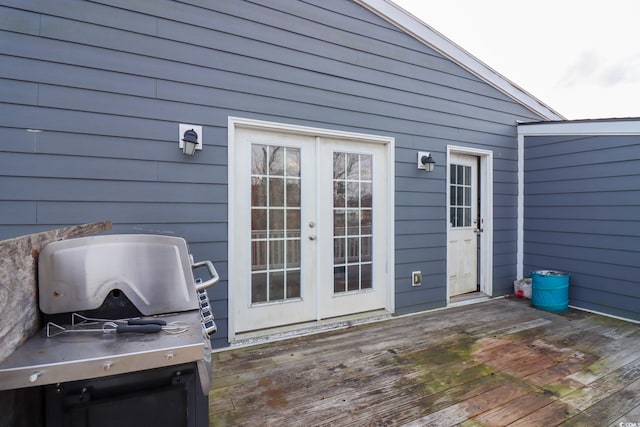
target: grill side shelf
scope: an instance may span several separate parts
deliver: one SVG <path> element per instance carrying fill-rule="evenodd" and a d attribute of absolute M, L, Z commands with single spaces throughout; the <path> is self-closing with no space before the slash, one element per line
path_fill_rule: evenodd
<path fill-rule="evenodd" d="M 0 390 L 7 390 L 101 377 L 193 362 L 203 359 L 205 345 L 199 310 L 162 317 L 168 321 L 186 321 L 192 324 L 187 332 L 180 334 L 166 334 L 162 332 L 155 334 L 100 335 L 62 336 L 47 338 L 44 329 L 32 337 L 0 364 Z"/>

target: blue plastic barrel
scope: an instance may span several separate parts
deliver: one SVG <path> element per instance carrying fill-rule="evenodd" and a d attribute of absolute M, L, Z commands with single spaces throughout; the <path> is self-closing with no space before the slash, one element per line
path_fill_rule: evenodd
<path fill-rule="evenodd" d="M 545 270 L 535 271 L 530 273 L 532 280 L 532 305 L 537 308 L 548 311 L 554 311 L 556 312 L 568 310 L 569 294 L 569 286 L 570 274 L 565 272 Z"/>

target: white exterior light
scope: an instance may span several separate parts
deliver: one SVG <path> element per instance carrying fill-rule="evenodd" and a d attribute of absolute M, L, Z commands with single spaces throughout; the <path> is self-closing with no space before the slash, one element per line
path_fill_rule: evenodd
<path fill-rule="evenodd" d="M 429 152 L 418 152 L 417 157 L 417 169 L 424 170 L 428 173 L 433 171 L 436 163 Z"/>
<path fill-rule="evenodd" d="M 196 150 L 201 150 L 203 145 L 202 130 L 202 126 L 186 124 L 179 124 L 179 147 L 185 155 L 192 156 L 195 154 Z"/>

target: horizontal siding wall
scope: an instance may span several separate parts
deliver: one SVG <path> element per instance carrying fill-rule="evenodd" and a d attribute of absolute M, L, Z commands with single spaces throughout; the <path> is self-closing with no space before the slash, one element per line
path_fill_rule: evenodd
<path fill-rule="evenodd" d="M 214 345 L 225 345 L 228 289 L 227 276 L 227 197 L 227 118 L 233 116 L 389 136 L 396 138 L 396 308 L 399 313 L 444 306 L 446 291 L 445 156 L 447 144 L 494 150 L 496 243 L 494 275 L 496 295 L 507 289 L 515 276 L 516 184 L 516 120 L 537 120 L 535 115 L 480 80 L 355 3 L 346 0 L 310 1 L 274 0 L 267 1 L 175 2 L 58 0 L 52 3 L 32 0 L 0 0 L 0 58 L 0 239 L 76 223 L 111 219 L 114 232 L 169 233 L 187 238 L 196 259 L 212 259 L 224 280 L 210 292 L 219 328 Z M 202 124 L 205 149 L 188 159 L 177 149 L 178 123 Z M 417 150 L 431 151 L 438 165 L 429 177 L 415 167 Z M 416 270 L 424 272 L 423 287 L 412 288 L 409 275 Z"/>
<path fill-rule="evenodd" d="M 640 225 L 640 136 L 525 136 L 525 204 L 524 263 L 525 271 L 551 269 L 571 272 L 570 291 L 570 305 L 640 321 Z"/>

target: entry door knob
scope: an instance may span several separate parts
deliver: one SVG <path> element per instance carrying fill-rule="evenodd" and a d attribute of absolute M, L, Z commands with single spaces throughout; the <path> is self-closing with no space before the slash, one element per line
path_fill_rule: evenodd
<path fill-rule="evenodd" d="M 316 239 L 316 235 L 309 235 L 309 240 L 313 240 L 312 241 Z"/>

